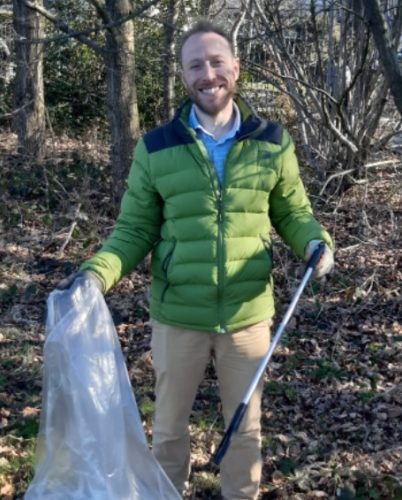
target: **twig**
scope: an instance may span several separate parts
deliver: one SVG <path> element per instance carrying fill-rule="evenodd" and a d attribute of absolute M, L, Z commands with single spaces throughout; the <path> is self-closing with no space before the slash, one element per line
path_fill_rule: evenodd
<path fill-rule="evenodd" d="M 342 252 L 347 252 L 355 249 L 361 246 L 362 245 L 368 245 L 372 244 L 370 242 L 366 242 L 362 241 L 361 243 L 356 243 L 356 244 L 345 247 L 338 249 L 338 254 Z"/>
<path fill-rule="evenodd" d="M 350 174 L 354 173 L 356 169 L 354 168 L 352 168 L 350 169 L 332 174 L 326 181 L 323 186 L 319 193 L 319 196 L 322 196 L 326 189 L 326 188 L 330 182 L 334 179 L 338 177 L 343 177 L 349 174 Z"/>
<path fill-rule="evenodd" d="M 371 168 L 383 166 L 387 165 L 391 165 L 392 166 L 396 164 L 402 164 L 401 161 L 402 160 L 385 160 L 387 161 L 382 161 L 371 163 L 364 165 L 364 168 Z"/>
<path fill-rule="evenodd" d="M 62 257 L 64 251 L 70 240 L 74 230 L 77 224 L 77 219 L 80 211 L 81 205 L 81 203 L 78 203 L 77 207 L 74 214 L 74 219 L 70 227 L 69 231 L 65 240 L 59 251 L 58 257 Z"/>
<path fill-rule="evenodd" d="M 60 181 L 57 179 L 56 175 L 47 169 L 45 165 L 43 165 L 43 168 L 46 172 L 46 178 L 49 179 L 49 175 L 50 176 L 53 182 L 60 187 L 60 188 L 66 197 L 63 197 L 57 192 L 57 190 L 53 192 L 59 197 L 59 199 L 63 200 L 67 199 L 65 198 L 70 199 L 70 194 Z"/>
<path fill-rule="evenodd" d="M 319 193 L 319 196 L 322 196 L 326 189 L 329 183 L 334 179 L 338 177 L 343 177 L 350 174 L 354 173 L 356 170 L 356 168 L 352 168 L 347 170 L 335 173 L 329 176 L 325 182 Z M 392 166 L 401 163 L 400 160 L 388 160 L 384 161 L 376 162 L 363 165 L 363 168 L 367 169 L 372 168 L 376 168 L 382 166 L 388 165 Z M 357 184 L 362 184 L 367 182 L 366 178 L 361 180 L 353 180 Z"/>

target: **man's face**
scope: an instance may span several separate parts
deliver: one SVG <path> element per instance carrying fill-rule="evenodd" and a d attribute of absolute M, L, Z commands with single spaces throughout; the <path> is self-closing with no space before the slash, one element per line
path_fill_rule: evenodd
<path fill-rule="evenodd" d="M 197 106 L 208 115 L 215 116 L 226 107 L 233 97 L 236 87 L 236 82 L 239 76 L 239 60 L 233 56 L 229 44 L 225 38 L 213 32 L 193 34 L 182 46 L 182 80 L 190 97 Z"/>

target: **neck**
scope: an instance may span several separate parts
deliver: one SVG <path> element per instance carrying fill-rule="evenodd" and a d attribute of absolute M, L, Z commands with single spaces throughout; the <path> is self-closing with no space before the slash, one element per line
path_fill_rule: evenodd
<path fill-rule="evenodd" d="M 204 112 L 195 104 L 195 110 L 197 118 L 199 122 L 205 130 L 209 132 L 215 139 L 219 139 L 223 135 L 231 128 L 235 116 L 233 104 L 233 101 L 230 101 L 224 110 L 220 111 L 217 115 L 210 115 Z"/>

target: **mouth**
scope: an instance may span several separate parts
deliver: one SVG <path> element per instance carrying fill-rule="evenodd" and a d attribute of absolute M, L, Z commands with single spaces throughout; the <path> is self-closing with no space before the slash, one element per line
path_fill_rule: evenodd
<path fill-rule="evenodd" d="M 223 85 L 218 85 L 220 86 L 216 86 L 207 88 L 200 88 L 199 91 L 204 94 L 207 95 L 215 95 L 222 87 L 223 89 Z"/>

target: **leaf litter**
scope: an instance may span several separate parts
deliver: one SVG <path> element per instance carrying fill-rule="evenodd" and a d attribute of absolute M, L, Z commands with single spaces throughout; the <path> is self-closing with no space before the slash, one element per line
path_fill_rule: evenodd
<path fill-rule="evenodd" d="M 353 186 L 336 200 L 319 206 L 317 216 L 334 236 L 336 245 L 336 269 L 329 278 L 309 285 L 266 372 L 262 411 L 262 433 L 263 477 L 260 499 L 311 499 L 330 498 L 383 499 L 402 498 L 402 294 L 402 246 L 401 223 L 402 199 L 402 177 L 400 169 L 371 173 L 366 184 Z M 95 251 L 113 226 L 114 214 L 107 189 L 110 175 L 105 148 L 86 148 L 77 140 L 61 141 L 42 168 L 24 165 L 12 152 L 16 137 L 2 133 L 1 143 L 5 151 L 1 188 L 0 285 L 0 497 L 6 499 L 21 498 L 33 474 L 34 452 L 41 402 L 42 355 L 46 297 L 62 277 L 74 271 L 82 260 Z M 149 262 L 145 262 L 115 287 L 106 298 L 115 322 L 141 414 L 146 436 L 152 442 L 153 380 L 150 346 L 151 328 L 148 313 Z M 211 363 L 200 387 L 191 417 L 193 468 L 187 498 L 220 499 L 218 475 L 209 462 L 222 434 L 223 424 L 216 377 Z M 301 277 L 304 268 L 275 237 L 275 279 L 278 323 Z M 96 172 L 98 189 L 87 189 L 88 182 L 78 182 L 84 170 L 89 178 Z M 76 225 L 67 241 L 72 222 Z M 81 204 L 78 218 L 76 209 L 78 200 Z M 47 171 L 47 184 L 43 177 L 43 168 Z"/>

